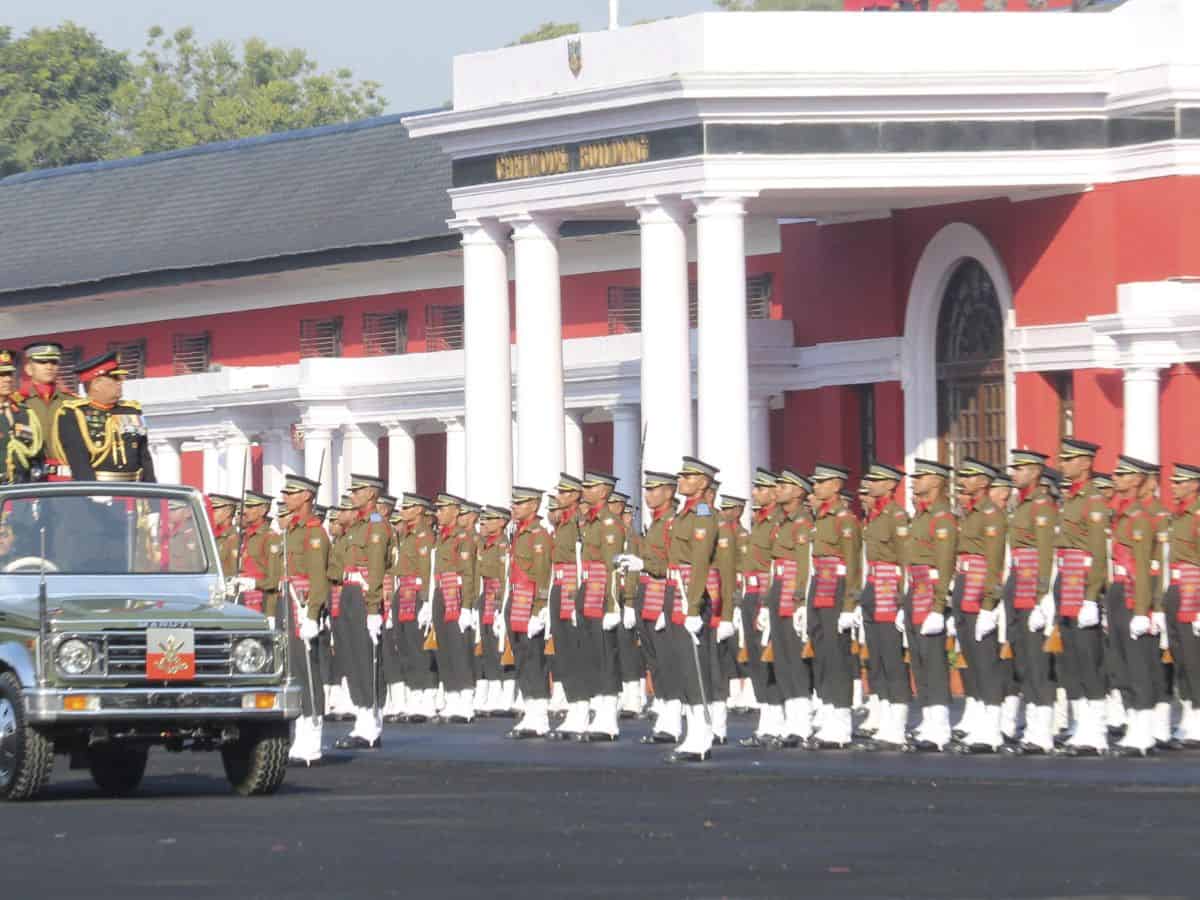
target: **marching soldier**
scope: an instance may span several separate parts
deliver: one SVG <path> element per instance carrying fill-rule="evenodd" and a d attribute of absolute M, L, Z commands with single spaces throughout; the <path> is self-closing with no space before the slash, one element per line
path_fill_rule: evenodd
<path fill-rule="evenodd" d="M 398 503 L 396 497 L 391 495 L 381 495 L 378 500 L 376 505 L 376 509 L 383 521 L 391 524 L 393 515 L 395 514 Z"/>
<path fill-rule="evenodd" d="M 416 614 L 424 599 L 431 596 L 431 568 L 435 534 L 429 523 L 429 514 L 433 508 L 432 502 L 420 495 L 405 493 L 399 511 L 400 526 L 397 531 L 398 542 L 392 574 L 395 578 L 393 625 L 391 636 L 394 654 L 398 658 L 404 696 L 402 721 L 420 725 L 436 716 L 437 675 L 433 654 L 424 648 L 425 636 Z"/>
<path fill-rule="evenodd" d="M 418 622 L 426 629 L 432 628 L 435 638 L 437 667 L 446 696 L 446 705 L 442 715 L 451 724 L 467 724 L 474 718 L 471 705 L 473 680 L 472 655 L 473 639 L 469 632 L 474 628 L 477 591 L 475 538 L 458 527 L 459 513 L 466 501 L 454 495 L 442 492 L 435 500 L 437 526 L 431 600 L 426 600 L 418 613 Z"/>
<path fill-rule="evenodd" d="M 900 750 L 904 748 L 908 711 L 912 697 L 908 667 L 905 663 L 903 640 L 895 625 L 902 597 L 904 555 L 909 536 L 909 517 L 896 498 L 896 491 L 904 473 L 898 468 L 875 462 L 862 478 L 870 499 L 863 536 L 867 568 L 866 583 L 859 598 L 869 652 L 869 676 L 871 688 L 879 699 L 878 728 L 870 740 L 863 742 L 862 748 L 872 750 Z"/>
<path fill-rule="evenodd" d="M 376 510 L 376 501 L 383 487 L 382 481 L 375 476 L 351 474 L 349 495 L 352 507 L 338 556 L 341 586 L 341 613 L 334 623 L 334 640 L 355 710 L 355 723 L 349 735 L 336 742 L 335 747 L 346 750 L 371 750 L 380 747 L 382 728 L 379 699 L 380 649 L 385 578 L 390 559 L 391 529 Z"/>
<path fill-rule="evenodd" d="M 511 549 L 505 537 L 505 531 L 510 519 L 509 509 L 488 505 L 483 507 L 480 516 L 480 538 L 477 553 L 477 570 L 481 588 L 480 623 L 476 631 L 476 681 L 475 710 L 478 715 L 511 715 L 514 692 L 510 692 L 506 706 L 505 685 L 514 686 L 512 672 L 503 665 L 495 624 L 509 590 L 508 563 Z"/>
<path fill-rule="evenodd" d="M 330 582 L 330 600 L 328 613 L 329 631 L 327 670 L 329 690 L 329 699 L 327 703 L 327 719 L 335 721 L 351 721 L 355 719 L 355 710 L 350 698 L 349 670 L 351 654 L 348 648 L 339 656 L 337 652 L 335 636 L 343 627 L 339 620 L 343 610 L 342 598 L 344 573 L 348 542 L 348 532 L 356 517 L 355 505 L 348 491 L 339 498 L 338 503 L 328 509 L 327 528 L 332 541 L 328 556 L 327 577 Z"/>
<path fill-rule="evenodd" d="M 671 669 L 666 643 L 666 621 L 664 607 L 667 583 L 670 536 L 675 509 L 674 499 L 678 477 L 672 473 L 644 471 L 643 496 L 651 520 L 644 534 L 636 542 L 633 550 L 622 555 L 618 564 L 628 575 L 638 573 L 638 584 L 634 607 L 644 668 L 649 672 L 654 692 L 653 714 L 655 718 L 650 734 L 639 739 L 643 744 L 678 743 L 682 733 L 682 702 L 680 693 L 675 687 L 679 677 Z"/>
<path fill-rule="evenodd" d="M 24 398 L 24 404 L 38 421 L 39 431 L 43 441 L 33 480 L 68 481 L 72 476 L 64 457 L 55 455 L 57 448 L 52 439 L 59 409 L 69 396 L 57 390 L 63 346 L 55 342 L 42 341 L 30 344 L 23 349 L 24 371 L 30 382 L 30 392 Z"/>
<path fill-rule="evenodd" d="M 1006 544 L 1007 521 L 1004 513 L 990 498 L 990 488 L 998 472 L 989 464 L 967 456 L 960 465 L 957 474 L 960 497 L 955 585 L 952 604 L 958 640 L 967 662 L 968 703 L 974 699 L 974 714 L 964 713 L 963 731 L 956 749 L 964 753 L 996 753 L 1004 743 L 1001 731 L 1002 704 L 1007 683 L 1006 671 L 1000 658 L 1001 637 L 1006 634 L 1001 592 Z"/>
<path fill-rule="evenodd" d="M 1009 622 L 1008 635 L 1012 645 L 1015 679 L 1025 703 L 1025 730 L 1021 743 L 1008 751 L 1030 754 L 1046 754 L 1053 751 L 1053 713 L 1055 685 L 1052 679 L 1050 655 L 1044 651 L 1045 632 L 1055 618 L 1051 579 L 1053 570 L 1058 510 L 1043 480 L 1047 455 L 1031 450 L 1013 450 L 1011 454 L 1012 479 L 1017 490 L 1017 504 L 1008 529 L 1011 564 L 1005 588 L 1005 604 Z"/>
<path fill-rule="evenodd" d="M 812 492 L 812 483 L 804 476 L 790 468 L 784 468 L 777 477 L 776 498 L 783 515 L 771 531 L 772 572 L 769 595 L 759 611 L 758 627 L 766 634 L 774 656 L 774 674 L 780 689 L 784 715 L 782 745 L 788 747 L 805 746 L 812 733 L 812 709 L 813 677 L 812 666 L 805 652 L 808 642 L 807 593 L 811 571 L 811 547 L 813 520 L 808 499 Z"/>
<path fill-rule="evenodd" d="M 1170 584 L 1164 598 L 1164 605 L 1176 669 L 1176 681 L 1182 701 L 1182 714 L 1180 724 L 1172 739 L 1176 748 L 1194 748 L 1200 745 L 1200 660 L 1200 467 L 1176 462 L 1171 479 L 1176 512 L 1171 522 L 1170 543 Z"/>
<path fill-rule="evenodd" d="M 941 752 L 951 741 L 948 704 L 950 700 L 948 663 L 945 645 L 947 595 L 954 571 L 957 543 L 957 522 L 947 498 L 948 467 L 931 460 L 915 459 L 912 488 L 916 513 L 910 526 L 908 547 L 906 551 L 908 589 L 903 607 L 896 617 L 896 627 L 906 636 L 922 719 L 913 738 L 905 749 L 922 752 Z"/>
<path fill-rule="evenodd" d="M 728 572 L 722 573 L 722 588 L 725 593 L 722 621 L 728 626 L 723 630 L 728 636 L 721 639 L 726 645 L 730 659 L 730 676 L 727 708 L 734 711 L 747 711 L 752 702 L 747 685 L 746 671 L 739 662 L 740 640 L 742 616 L 741 608 L 744 594 L 744 564 L 749 545 L 749 531 L 741 524 L 748 499 L 730 496 L 722 496 L 719 512 L 721 529 L 719 540 L 725 537 L 731 558 L 728 564 Z M 727 549 L 719 545 L 719 550 Z"/>
<path fill-rule="evenodd" d="M 239 535 L 235 520 L 241 500 L 236 497 L 216 493 L 207 495 L 212 511 L 212 522 L 222 571 L 227 579 L 232 580 L 237 578 L 237 557 L 239 542 Z"/>
<path fill-rule="evenodd" d="M 678 494 L 685 499 L 671 526 L 667 602 L 667 634 L 668 662 L 679 675 L 679 687 L 687 723 L 686 738 L 667 759 L 672 762 L 704 761 L 710 757 L 713 737 L 709 710 L 706 705 L 713 692 L 711 667 L 700 661 L 711 658 L 712 633 L 706 622 L 711 613 L 707 586 L 717 535 L 717 521 L 712 509 L 702 498 L 718 471 L 714 466 L 696 458 L 685 456 L 678 477 Z"/>
<path fill-rule="evenodd" d="M 273 621 L 277 615 L 278 587 L 282 578 L 282 539 L 270 529 L 269 509 L 272 502 L 270 496 L 254 491 L 246 491 L 242 514 L 240 569 L 238 573 L 239 602 L 256 611 L 265 614 Z"/>
<path fill-rule="evenodd" d="M 24 483 L 34 479 L 38 469 L 37 462 L 43 448 L 44 434 L 39 417 L 24 402 L 23 396 L 14 390 L 15 364 L 13 353 L 8 350 L 0 350 L 0 447 L 0 484 Z"/>
<path fill-rule="evenodd" d="M 861 534 L 859 524 L 849 503 L 840 493 L 848 477 L 848 470 L 838 465 L 818 462 L 811 477 L 816 505 L 812 541 L 812 567 L 811 586 L 808 592 L 808 629 L 814 652 L 814 684 L 817 695 L 825 706 L 818 730 L 809 743 L 810 749 L 842 749 L 850 746 L 852 739 L 852 712 L 853 682 L 858 673 L 858 660 L 851 650 L 852 635 L 862 618 L 858 610 L 858 595 L 861 588 Z"/>
<path fill-rule="evenodd" d="M 996 507 L 1003 513 L 1008 513 L 1010 506 L 1015 485 L 1012 477 L 1003 472 L 998 471 L 988 491 L 989 498 Z"/>
<path fill-rule="evenodd" d="M 1111 473 L 1105 473 L 1097 472 L 1092 474 L 1092 485 L 1106 502 L 1111 502 L 1114 496 L 1115 490 L 1115 482 Z"/>
<path fill-rule="evenodd" d="M 121 367 L 118 353 L 110 352 L 79 365 L 76 372 L 86 391 L 86 397 L 64 400 L 56 416 L 50 451 L 51 457 L 67 459 L 73 479 L 79 481 L 155 481 L 153 464 L 148 445 L 147 431 L 139 404 L 122 399 L 123 378 L 129 373 Z"/>
<path fill-rule="evenodd" d="M 562 472 L 556 489 L 557 517 L 554 530 L 553 573 L 554 581 L 549 600 L 549 619 L 546 638 L 547 644 L 553 643 L 551 670 L 555 683 L 552 707 L 561 683 L 567 710 L 565 718 L 549 735 L 554 740 L 576 739 L 588 729 L 587 675 L 577 667 L 577 642 L 575 632 L 578 626 L 575 598 L 581 579 L 580 536 L 579 524 L 582 481 Z"/>
<path fill-rule="evenodd" d="M 1106 578 L 1108 552 L 1107 547 L 1108 507 L 1099 490 L 1091 483 L 1092 469 L 1098 445 L 1074 438 L 1067 438 L 1062 441 L 1059 457 L 1063 474 L 1070 484 L 1060 510 L 1056 557 L 1057 575 L 1055 593 L 1058 625 L 1063 647 L 1058 674 L 1069 698 L 1076 729 L 1061 751 L 1068 755 L 1099 755 L 1108 749 L 1108 741 L 1104 718 L 1105 694 L 1103 648 L 1104 636 L 1101 629 L 1100 601 Z"/>
<path fill-rule="evenodd" d="M 1154 546 L 1151 561 L 1152 580 L 1153 632 L 1159 635 L 1162 649 L 1168 650 L 1167 622 L 1163 606 L 1164 575 L 1168 573 L 1169 555 L 1168 547 L 1171 513 L 1158 497 L 1158 487 L 1161 475 L 1161 465 L 1148 463 L 1149 469 L 1139 492 L 1138 501 L 1150 518 L 1154 532 Z M 1155 700 L 1152 719 L 1152 732 L 1157 746 L 1162 749 L 1168 749 L 1171 739 L 1171 673 L 1169 664 L 1161 663 L 1154 667 L 1154 686 Z"/>
<path fill-rule="evenodd" d="M 776 680 L 774 663 L 763 659 L 770 633 L 768 595 L 774 569 L 773 546 L 775 535 L 785 516 L 777 501 L 778 474 L 760 467 L 755 472 L 752 484 L 753 519 L 743 569 L 743 596 L 740 610 L 735 613 L 735 626 L 740 631 L 739 640 L 745 651 L 749 675 L 759 707 L 759 719 L 754 734 L 738 742 L 742 747 L 779 747 L 785 735 L 785 721 L 780 683 Z"/>
<path fill-rule="evenodd" d="M 205 569 L 205 551 L 192 514 L 190 504 L 185 500 L 177 501 L 173 500 L 168 502 L 168 521 L 165 535 L 168 548 L 168 569 L 174 572 L 195 572 Z"/>
<path fill-rule="evenodd" d="M 738 592 L 740 520 L 747 499 L 723 494 L 718 507 L 717 541 L 708 581 L 711 608 L 708 626 L 711 633 L 710 667 L 713 690 L 709 698 L 710 717 L 714 743 L 721 746 L 727 744 L 727 724 L 731 685 L 737 674 L 736 661 L 736 629 L 733 622 L 736 605 L 741 600 Z"/>
<path fill-rule="evenodd" d="M 524 701 L 522 718 L 508 734 L 513 740 L 547 736 L 550 727 L 548 713 L 549 696 L 548 673 L 544 651 L 546 624 L 549 617 L 548 601 L 552 577 L 553 540 L 538 520 L 538 510 L 542 497 L 541 490 L 514 485 L 511 500 L 512 517 L 515 524 L 509 568 L 510 587 L 507 608 L 497 622 L 497 640 L 511 641 L 515 660 L 518 685 Z"/>
<path fill-rule="evenodd" d="M 619 708 L 620 718 L 634 718 L 642 711 L 642 677 L 644 672 L 641 661 L 641 654 L 636 642 L 634 629 L 636 625 L 633 601 L 635 583 L 631 577 L 626 585 L 625 573 L 618 571 L 615 576 L 616 580 L 615 588 L 619 601 L 622 623 L 613 632 L 617 647 L 618 666 L 621 685 Z M 614 490 L 609 496 L 607 505 L 609 511 L 621 528 L 622 536 L 619 554 L 628 553 L 633 537 L 632 518 L 627 525 L 625 513 L 629 499 L 628 495 Z"/>
<path fill-rule="evenodd" d="M 294 738 L 289 753 L 289 764 L 309 766 L 319 762 L 322 756 L 322 718 L 325 708 L 324 693 L 318 684 L 320 665 L 317 639 L 322 630 L 321 619 L 329 604 L 331 595 L 327 571 L 330 543 L 321 521 L 314 513 L 313 503 L 320 483 L 298 475 L 288 475 L 282 490 L 283 506 L 287 513 L 287 526 L 284 536 L 281 566 L 285 579 L 283 584 L 298 626 L 292 629 L 292 658 L 302 661 L 301 675 L 305 680 L 302 692 L 303 715 L 296 721 Z"/>

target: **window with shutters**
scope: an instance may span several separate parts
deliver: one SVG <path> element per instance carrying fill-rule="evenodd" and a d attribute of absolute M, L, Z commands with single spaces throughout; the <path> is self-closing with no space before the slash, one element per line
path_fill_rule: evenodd
<path fill-rule="evenodd" d="M 206 332 L 198 334 L 178 334 L 173 337 L 173 369 L 175 375 L 184 375 L 202 373 L 209 371 L 211 361 L 210 346 L 210 335 Z"/>
<path fill-rule="evenodd" d="M 59 391 L 66 394 L 78 395 L 79 381 L 75 371 L 82 359 L 82 348 L 77 346 L 69 348 L 63 348 L 57 382 Z"/>
<path fill-rule="evenodd" d="M 145 377 L 146 340 L 130 342 L 115 342 L 109 343 L 107 349 L 111 351 L 116 351 L 119 355 L 121 367 L 128 372 L 126 377 L 130 379 Z"/>
<path fill-rule="evenodd" d="M 300 332 L 300 358 L 321 357 L 340 357 L 342 353 L 342 317 L 335 317 L 323 319 L 306 319 L 301 321 Z"/>
<path fill-rule="evenodd" d="M 860 471 L 865 473 L 877 459 L 876 436 L 875 384 L 862 384 L 856 386 L 859 398 L 861 461 L 861 467 Z"/>
<path fill-rule="evenodd" d="M 770 273 L 746 277 L 746 311 L 748 319 L 769 319 L 773 277 Z M 696 282 L 689 282 L 689 328 L 698 328 L 698 286 Z"/>
<path fill-rule="evenodd" d="M 1059 413 L 1059 430 L 1060 438 L 1074 436 L 1074 418 L 1075 412 L 1074 395 L 1073 372 L 1069 371 L 1051 373 L 1052 381 L 1058 397 Z"/>
<path fill-rule="evenodd" d="M 608 335 L 635 333 L 641 331 L 640 311 L 641 297 L 639 287 L 612 287 L 608 288 L 607 309 Z"/>
<path fill-rule="evenodd" d="M 365 313 L 363 317 L 363 341 L 364 355 L 371 356 L 402 354 L 406 352 L 407 338 L 407 314 L 404 310 L 388 313 Z"/>
<path fill-rule="evenodd" d="M 464 347 L 463 307 L 458 305 L 431 305 L 426 307 L 425 337 L 427 351 L 435 351 L 458 350 Z"/>

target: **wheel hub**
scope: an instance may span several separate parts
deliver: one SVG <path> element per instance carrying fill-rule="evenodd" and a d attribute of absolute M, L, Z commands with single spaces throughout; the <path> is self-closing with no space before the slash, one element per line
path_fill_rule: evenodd
<path fill-rule="evenodd" d="M 14 708 L 9 700 L 0 697 L 0 788 L 8 786 L 12 779 L 17 764 L 18 748 L 17 718 Z"/>

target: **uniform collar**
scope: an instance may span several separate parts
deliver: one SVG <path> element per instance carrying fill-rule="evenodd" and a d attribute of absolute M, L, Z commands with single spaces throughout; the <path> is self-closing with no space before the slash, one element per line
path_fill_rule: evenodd
<path fill-rule="evenodd" d="M 666 517 L 671 511 L 671 503 L 668 502 L 657 508 L 652 510 L 652 521 L 656 522 Z"/>
<path fill-rule="evenodd" d="M 761 523 L 767 521 L 774 512 L 776 505 L 775 503 L 770 503 L 755 511 L 754 518 L 756 523 Z"/>
<path fill-rule="evenodd" d="M 877 498 L 868 514 L 868 521 L 873 521 L 880 516 L 890 503 L 892 498 L 887 495 Z"/>
<path fill-rule="evenodd" d="M 1114 496 L 1110 506 L 1116 518 L 1121 518 L 1132 508 L 1138 505 L 1138 498 L 1123 498 Z"/>
<path fill-rule="evenodd" d="M 100 402 L 89 398 L 89 404 L 98 409 L 106 411 L 110 411 L 115 407 L 116 403 L 106 404 Z"/>
<path fill-rule="evenodd" d="M 694 511 L 701 501 L 700 494 L 692 497 L 687 498 L 680 513 L 682 514 L 686 514 Z"/>
<path fill-rule="evenodd" d="M 817 514 L 817 518 L 822 518 L 832 513 L 839 511 L 840 497 L 835 497 L 823 502 L 818 509 Z"/>
<path fill-rule="evenodd" d="M 606 505 L 605 501 L 598 504 L 587 509 L 586 514 L 588 522 L 594 522 L 598 520 L 601 515 L 605 510 Z"/>
<path fill-rule="evenodd" d="M 518 522 L 518 526 L 516 532 L 519 535 L 531 530 L 534 528 L 537 521 L 536 513 L 527 518 Z"/>
<path fill-rule="evenodd" d="M 1082 491 L 1086 488 L 1090 481 L 1086 478 L 1072 483 L 1068 488 L 1068 493 L 1071 498 L 1075 498 L 1079 496 Z"/>
<path fill-rule="evenodd" d="M 254 523 L 245 527 L 243 533 L 243 537 L 248 537 L 260 531 L 267 519 L 262 519 Z"/>
<path fill-rule="evenodd" d="M 56 391 L 56 386 L 52 384 L 33 383 L 32 386 L 36 394 L 44 401 L 49 402 L 52 398 Z"/>

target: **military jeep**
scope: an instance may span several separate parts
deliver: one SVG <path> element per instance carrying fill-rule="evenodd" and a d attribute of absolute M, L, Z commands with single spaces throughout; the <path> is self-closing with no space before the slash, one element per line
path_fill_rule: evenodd
<path fill-rule="evenodd" d="M 289 670 L 286 609 L 278 625 L 229 599 L 202 496 L 191 488 L 147 484 L 81 482 L 0 487 L 0 799 L 24 800 L 36 797 L 48 784 L 56 754 L 68 757 L 72 768 L 89 770 L 99 790 L 116 796 L 132 793 L 142 781 L 151 746 L 171 752 L 219 750 L 232 788 L 240 795 L 271 794 L 284 779 L 291 721 L 301 713 L 300 689 Z"/>

